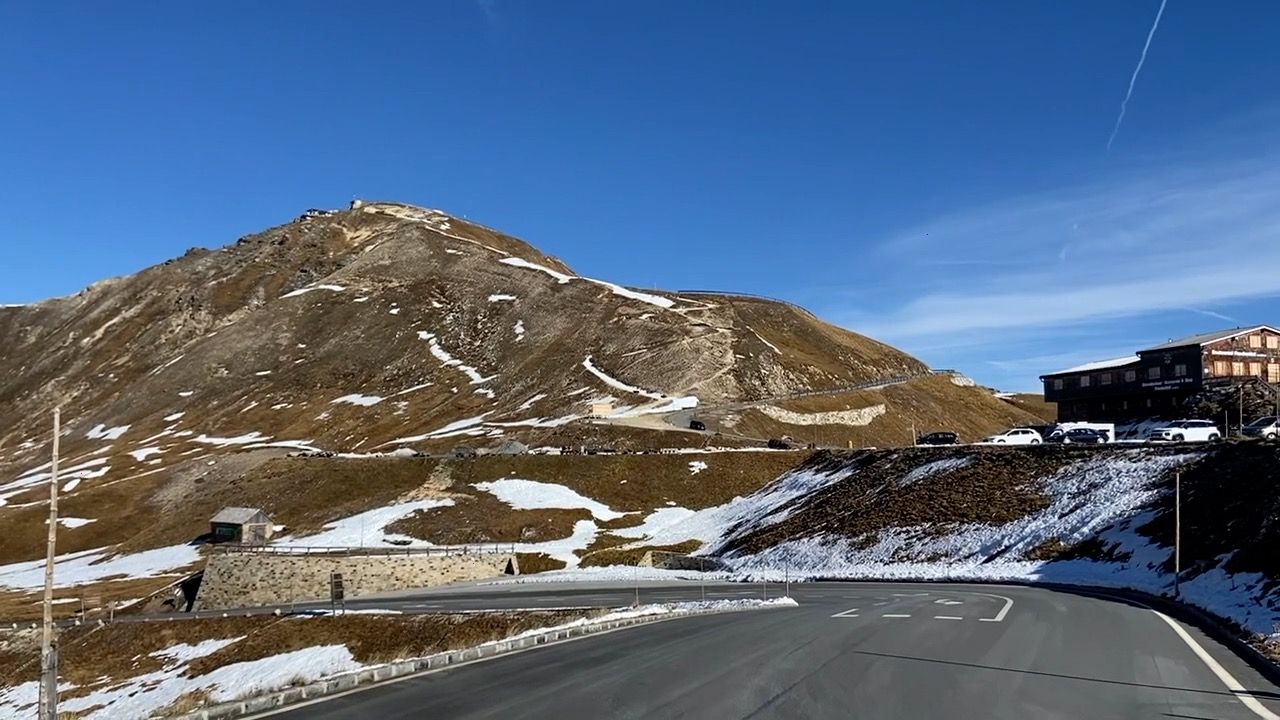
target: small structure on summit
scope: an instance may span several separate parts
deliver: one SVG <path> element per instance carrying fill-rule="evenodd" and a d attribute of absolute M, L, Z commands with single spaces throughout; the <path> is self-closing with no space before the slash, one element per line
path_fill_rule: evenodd
<path fill-rule="evenodd" d="M 241 507 L 225 507 L 211 518 L 210 524 L 214 542 L 231 542 L 254 545 L 265 544 L 273 535 L 274 527 L 268 515 L 262 509 Z"/>

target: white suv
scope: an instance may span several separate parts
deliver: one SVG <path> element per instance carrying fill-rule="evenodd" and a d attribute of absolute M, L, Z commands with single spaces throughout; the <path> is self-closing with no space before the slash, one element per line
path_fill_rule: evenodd
<path fill-rule="evenodd" d="M 1179 442 L 1209 442 L 1219 440 L 1221 435 L 1217 427 L 1213 422 L 1204 420 L 1178 420 L 1170 423 L 1166 426 L 1158 428 L 1150 432 L 1147 440 L 1156 441 Z"/>
<path fill-rule="evenodd" d="M 1015 428 L 1002 433 L 990 436 L 984 439 L 983 443 L 1002 444 L 1029 445 L 1041 444 L 1042 440 L 1042 436 L 1036 431 L 1028 428 Z"/>

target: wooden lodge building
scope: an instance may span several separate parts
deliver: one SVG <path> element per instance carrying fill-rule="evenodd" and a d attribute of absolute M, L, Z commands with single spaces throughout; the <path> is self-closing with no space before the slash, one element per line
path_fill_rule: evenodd
<path fill-rule="evenodd" d="M 1057 403 L 1059 422 L 1082 421 L 1111 422 L 1147 418 L 1174 419 L 1184 401 L 1208 385 L 1257 378 L 1275 384 L 1280 382 L 1280 329 L 1262 325 L 1212 332 L 1178 339 L 1138 351 L 1135 355 L 1083 365 L 1041 376 L 1046 401 Z"/>

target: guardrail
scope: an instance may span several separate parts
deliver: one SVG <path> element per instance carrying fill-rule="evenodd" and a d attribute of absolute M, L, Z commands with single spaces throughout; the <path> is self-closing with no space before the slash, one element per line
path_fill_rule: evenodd
<path fill-rule="evenodd" d="M 416 547 L 412 546 L 367 547 L 327 546 L 288 546 L 225 544 L 210 545 L 212 554 L 245 554 L 299 556 L 372 556 L 433 555 L 446 556 L 512 554 L 516 551 L 514 544 L 502 545 L 476 545 Z"/>

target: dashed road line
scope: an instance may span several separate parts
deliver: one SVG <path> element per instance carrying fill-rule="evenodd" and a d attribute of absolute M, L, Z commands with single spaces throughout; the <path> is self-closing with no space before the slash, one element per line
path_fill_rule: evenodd
<path fill-rule="evenodd" d="M 855 617 L 859 617 L 858 613 L 857 615 L 858 608 L 851 608 L 849 609 L 835 614 L 831 616 L 832 618 Z"/>
<path fill-rule="evenodd" d="M 938 615 L 933 617 L 934 619 L 941 620 L 950 620 L 959 621 L 965 619 L 960 616 L 948 616 Z"/>
<path fill-rule="evenodd" d="M 913 617 L 909 614 L 884 614 L 880 617 L 887 618 L 908 618 Z"/>

